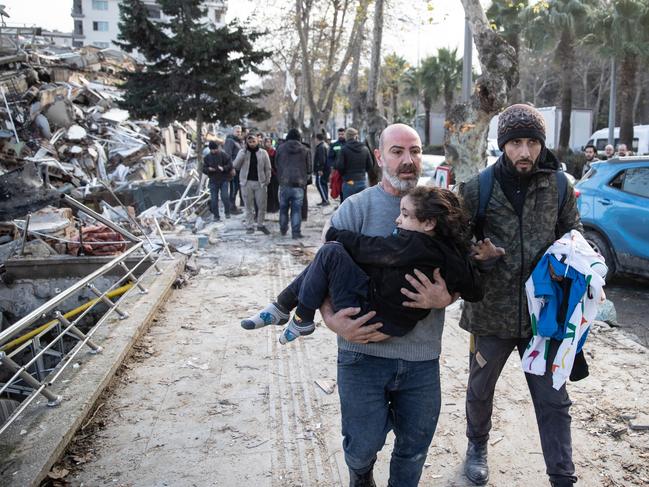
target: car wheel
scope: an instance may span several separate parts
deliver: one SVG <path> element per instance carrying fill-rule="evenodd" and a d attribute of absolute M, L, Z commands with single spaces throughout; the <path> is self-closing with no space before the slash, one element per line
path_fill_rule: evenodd
<path fill-rule="evenodd" d="M 616 267 L 614 255 L 608 243 L 604 237 L 595 231 L 591 230 L 586 230 L 584 233 L 585 240 L 589 243 L 594 250 L 604 257 L 608 270 L 607 274 L 605 277 L 607 280 L 613 277 L 616 271 Z"/>

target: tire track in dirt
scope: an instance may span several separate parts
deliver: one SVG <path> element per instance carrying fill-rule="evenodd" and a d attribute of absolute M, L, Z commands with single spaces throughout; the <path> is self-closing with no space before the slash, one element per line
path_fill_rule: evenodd
<path fill-rule="evenodd" d="M 272 363 L 269 372 L 270 376 L 269 413 L 274 426 L 273 486 L 299 485 L 320 486 L 330 486 L 341 485 L 340 479 L 335 477 L 337 470 L 326 442 L 317 431 L 322 423 L 318 399 L 313 390 L 314 383 L 310 368 L 312 361 L 309 345 L 303 339 L 286 346 L 280 345 L 277 340 L 279 328 L 268 330 L 269 347 Z M 296 263 L 291 255 L 285 252 L 269 268 L 272 278 L 270 301 L 301 270 L 302 264 Z"/>

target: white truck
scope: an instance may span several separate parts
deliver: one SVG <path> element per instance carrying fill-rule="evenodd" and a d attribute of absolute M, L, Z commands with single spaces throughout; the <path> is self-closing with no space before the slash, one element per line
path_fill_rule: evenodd
<path fill-rule="evenodd" d="M 632 145 L 631 149 L 635 155 L 640 155 L 649 154 L 649 125 L 636 125 L 634 129 Z M 598 155 L 603 155 L 605 146 L 608 144 L 608 128 L 604 128 L 596 131 L 591 135 L 585 145 L 594 145 L 597 149 Z M 619 142 L 619 127 L 615 127 L 614 132 L 614 146 L 616 149 Z"/>

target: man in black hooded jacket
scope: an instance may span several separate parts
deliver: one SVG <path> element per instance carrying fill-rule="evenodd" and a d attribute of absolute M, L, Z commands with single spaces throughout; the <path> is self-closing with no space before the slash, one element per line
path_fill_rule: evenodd
<path fill-rule="evenodd" d="M 341 201 L 356 193 L 360 192 L 367 187 L 366 178 L 366 174 L 372 170 L 373 166 L 373 160 L 369 150 L 365 145 L 358 141 L 358 131 L 353 128 L 347 128 L 345 135 L 345 143 L 339 153 L 335 165 L 335 169 L 337 169 L 341 175 L 343 183 L 342 188 Z"/>
<path fill-rule="evenodd" d="M 288 231 L 289 221 L 289 207 L 292 237 L 296 239 L 301 238 L 302 207 L 304 200 L 304 193 L 309 178 L 312 172 L 310 151 L 301 143 L 301 136 L 300 131 L 294 128 L 289 130 L 285 141 L 277 149 L 275 159 L 279 184 L 279 197 L 280 203 L 279 214 L 280 233 L 285 236 Z"/>

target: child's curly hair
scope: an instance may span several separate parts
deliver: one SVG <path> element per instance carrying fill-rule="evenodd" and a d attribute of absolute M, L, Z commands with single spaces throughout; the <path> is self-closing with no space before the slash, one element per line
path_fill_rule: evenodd
<path fill-rule="evenodd" d="M 448 239 L 463 253 L 468 253 L 470 248 L 470 231 L 469 218 L 462 205 L 461 198 L 450 190 L 436 187 L 424 186 L 418 186 L 407 193 L 415 208 L 415 217 L 420 221 L 436 219 L 435 235 Z"/>

